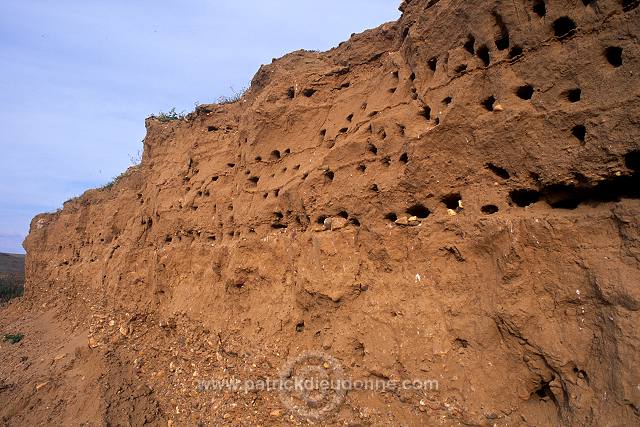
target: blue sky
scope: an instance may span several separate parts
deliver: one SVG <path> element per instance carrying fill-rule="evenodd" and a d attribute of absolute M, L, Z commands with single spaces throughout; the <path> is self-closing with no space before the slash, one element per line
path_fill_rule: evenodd
<path fill-rule="evenodd" d="M 8 0 L 0 2 L 0 252 L 24 252 L 21 245 L 32 217 L 39 212 L 54 211 L 67 199 L 79 195 L 86 189 L 103 185 L 131 165 L 130 158 L 142 148 L 145 116 L 175 107 L 180 111 L 193 111 L 195 102 L 210 103 L 247 85 L 261 64 L 297 49 L 326 50 L 349 38 L 351 34 L 398 18 L 398 0 L 327 0 L 323 1 L 257 0 L 234 1 L 194 0 L 178 1 Z"/>

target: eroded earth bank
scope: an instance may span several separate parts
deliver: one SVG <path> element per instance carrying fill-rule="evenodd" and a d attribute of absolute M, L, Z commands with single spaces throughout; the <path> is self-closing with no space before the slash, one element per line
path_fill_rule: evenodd
<path fill-rule="evenodd" d="M 328 52 L 297 51 L 260 68 L 245 95 L 235 103 L 202 106 L 182 120 L 147 119 L 142 162 L 111 185 L 67 202 L 61 211 L 34 217 L 26 243 L 26 295 L 0 310 L 0 333 L 23 332 L 21 343 L 0 342 L 0 419 L 3 425 L 55 424 L 118 425 L 250 425 L 307 424 L 272 391 L 201 390 L 198 381 L 225 378 L 250 379 L 275 377 L 286 362 L 310 350 L 334 357 L 349 378 L 393 380 L 436 379 L 439 389 L 354 390 L 317 424 L 378 425 L 590 425 L 627 426 L 640 424 L 639 336 L 640 280 L 640 9 L 636 0 L 560 1 L 415 0 L 403 3 L 401 19 L 355 36 Z"/>

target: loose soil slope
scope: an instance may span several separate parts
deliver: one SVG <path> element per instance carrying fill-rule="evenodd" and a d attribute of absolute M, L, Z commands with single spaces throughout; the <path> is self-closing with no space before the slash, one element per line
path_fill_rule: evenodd
<path fill-rule="evenodd" d="M 358 35 L 327 53 L 297 51 L 260 68 L 244 98 L 233 104 L 200 106 L 183 121 L 148 119 L 142 164 L 130 170 L 109 189 L 88 191 L 56 213 L 36 216 L 27 239 L 27 296 L 0 312 L 0 331 L 25 329 L 22 343 L 0 347 L 0 414 L 8 425 L 72 420 L 75 415 L 94 424 L 263 424 L 304 422 L 285 413 L 275 392 L 197 392 L 197 379 L 274 377 L 285 361 L 307 350 L 320 350 L 337 358 L 351 378 L 438 379 L 439 391 L 349 392 L 342 407 L 323 423 L 367 425 L 632 425 L 640 423 L 639 280 L 640 276 L 640 63 L 638 2 L 626 0 L 560 1 L 415 0 L 403 3 L 401 20 Z"/>

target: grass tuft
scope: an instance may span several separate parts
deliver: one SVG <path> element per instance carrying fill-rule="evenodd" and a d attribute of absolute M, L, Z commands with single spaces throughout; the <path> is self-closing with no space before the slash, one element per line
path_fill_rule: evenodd
<path fill-rule="evenodd" d="M 217 104 L 222 105 L 234 103 L 240 100 L 244 95 L 247 91 L 248 89 L 247 87 L 243 88 L 238 91 L 234 90 L 232 86 L 231 88 L 232 94 L 231 96 L 220 96 L 217 101 Z"/>
<path fill-rule="evenodd" d="M 111 190 L 114 186 L 116 184 L 125 176 L 127 172 L 126 171 L 113 178 L 110 182 L 99 188 L 100 191 L 107 191 Z"/>
<path fill-rule="evenodd" d="M 153 115 L 150 117 L 153 117 L 162 122 L 166 122 L 178 120 L 183 120 L 186 116 L 187 115 L 183 112 L 178 113 L 175 108 L 174 106 L 172 109 L 165 113 L 166 112 L 161 112 L 157 115 Z"/>
<path fill-rule="evenodd" d="M 6 334 L 3 336 L 3 340 L 11 343 L 12 344 L 16 344 L 20 342 L 24 337 L 24 334 L 20 333 L 16 333 L 14 334 Z"/>

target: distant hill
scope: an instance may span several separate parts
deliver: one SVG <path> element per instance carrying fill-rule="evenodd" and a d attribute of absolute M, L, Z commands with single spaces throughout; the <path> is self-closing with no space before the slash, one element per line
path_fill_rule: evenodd
<path fill-rule="evenodd" d="M 14 254 L 0 253 L 0 303 L 3 303 L 11 299 L 22 295 L 24 288 L 24 264 L 25 256 L 21 254 Z"/>
<path fill-rule="evenodd" d="M 24 265 L 25 255 L 21 254 L 16 254 L 0 253 L 0 273 L 15 273 L 24 274 Z"/>

